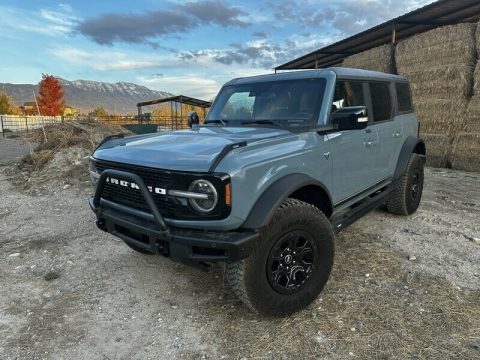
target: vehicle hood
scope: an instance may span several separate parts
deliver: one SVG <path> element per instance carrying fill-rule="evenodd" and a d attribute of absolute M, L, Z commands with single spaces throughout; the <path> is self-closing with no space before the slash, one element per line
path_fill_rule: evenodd
<path fill-rule="evenodd" d="M 228 145 L 245 141 L 248 145 L 266 139 L 275 139 L 293 134 L 287 130 L 263 127 L 258 128 L 248 127 L 215 127 L 202 127 L 192 130 L 184 130 L 166 133 L 159 133 L 127 137 L 108 141 L 97 148 L 93 155 L 94 159 L 162 169 L 196 172 L 206 172 L 223 149 Z"/>

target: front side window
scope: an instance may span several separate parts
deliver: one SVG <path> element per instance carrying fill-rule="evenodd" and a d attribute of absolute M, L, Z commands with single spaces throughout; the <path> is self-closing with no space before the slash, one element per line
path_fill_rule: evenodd
<path fill-rule="evenodd" d="M 253 124 L 273 124 L 288 128 L 316 126 L 318 119 L 325 91 L 326 79 L 319 78 L 317 79 L 304 79 L 280 81 L 262 82 L 226 86 L 222 89 L 208 114 L 205 123 L 221 120 L 228 126 L 233 126 Z"/>
<path fill-rule="evenodd" d="M 357 81 L 342 81 L 337 81 L 332 106 L 331 112 L 347 107 L 358 106 L 366 106 L 364 91 L 362 82 Z"/>
<path fill-rule="evenodd" d="M 373 112 L 374 122 L 380 122 L 390 120 L 392 116 L 392 103 L 390 91 L 390 87 L 389 83 L 380 82 L 376 83 L 370 83 L 370 91 L 372 103 L 372 108 Z"/>

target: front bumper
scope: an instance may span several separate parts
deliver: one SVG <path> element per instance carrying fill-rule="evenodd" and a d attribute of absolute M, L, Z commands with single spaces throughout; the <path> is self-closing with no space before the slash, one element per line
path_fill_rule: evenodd
<path fill-rule="evenodd" d="M 258 238 L 258 233 L 253 231 L 244 232 L 238 231 L 221 232 L 198 230 L 191 230 L 169 227 L 156 207 L 148 189 L 141 178 L 136 174 L 115 170 L 104 170 L 98 180 L 95 196 L 89 198 L 89 204 L 97 218 L 97 225 L 100 229 L 120 238 L 124 241 L 138 248 L 154 253 L 159 254 L 188 263 L 227 262 L 237 261 L 246 258 L 250 253 L 253 243 Z M 103 199 L 102 195 L 106 179 L 110 176 L 125 179 L 137 184 L 142 195 L 150 209 L 149 213 Z"/>

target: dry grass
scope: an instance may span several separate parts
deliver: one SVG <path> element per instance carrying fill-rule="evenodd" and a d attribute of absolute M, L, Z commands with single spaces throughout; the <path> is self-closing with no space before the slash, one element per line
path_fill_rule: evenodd
<path fill-rule="evenodd" d="M 37 148 L 28 155 L 23 158 L 20 167 L 35 170 L 42 169 L 45 165 L 49 163 L 56 153 L 65 149 L 75 146 L 91 151 L 108 135 L 117 134 L 130 134 L 132 133 L 120 127 L 93 121 L 83 121 L 81 122 L 67 121 L 60 123 L 54 123 L 45 125 L 44 129 L 37 129 L 25 136 L 25 140 L 30 142 L 39 144 Z"/>
<path fill-rule="evenodd" d="M 48 185 L 54 183 L 58 185 L 56 189 L 76 184 L 89 180 L 88 169 L 88 160 L 95 147 L 108 135 L 132 133 L 120 127 L 92 121 L 84 121 L 80 122 L 68 121 L 69 122 L 47 124 L 43 129 L 37 129 L 25 136 L 24 140 L 38 145 L 35 150 L 33 144 L 31 152 L 23 158 L 17 166 L 11 167 L 8 172 L 11 181 L 17 188 L 23 191 L 31 191 L 33 195 L 41 194 L 49 189 Z"/>
<path fill-rule="evenodd" d="M 383 45 L 346 58 L 343 62 L 343 66 L 347 67 L 363 69 L 377 71 L 389 73 L 392 71 L 393 57 L 393 51 L 391 45 Z"/>
<path fill-rule="evenodd" d="M 453 138 L 443 134 L 421 134 L 421 136 L 425 141 L 427 152 L 427 166 L 434 167 L 446 168 L 450 167 L 449 158 L 453 141 Z"/>
<path fill-rule="evenodd" d="M 423 133 L 436 134 L 443 134 L 450 135 L 455 134 L 463 129 L 466 119 L 467 105 L 467 101 L 455 100 L 447 100 L 424 97 L 416 97 L 414 100 L 415 112 L 417 117 L 420 122 L 420 128 Z"/>
<path fill-rule="evenodd" d="M 452 152 L 450 156 L 453 170 L 454 169 L 466 171 L 473 171 L 480 172 L 480 133 L 459 133 L 455 138 L 453 145 Z"/>
<path fill-rule="evenodd" d="M 413 274 L 403 269 L 396 254 L 385 248 L 369 235 L 362 232 L 358 226 L 351 229 L 338 237 L 335 267 L 329 283 L 317 301 L 306 310 L 286 318 L 273 318 L 259 317 L 240 307 L 229 305 L 237 302 L 230 294 L 209 306 L 208 313 L 213 322 L 215 310 L 221 312 L 217 318 L 227 318 L 216 325 L 224 340 L 220 345 L 229 358 L 275 359 L 286 358 L 323 358 L 334 359 L 357 358 L 365 359 L 450 358 L 472 358 L 479 356 L 480 322 L 480 312 L 479 293 L 455 288 L 445 280 Z M 351 231 L 355 231 L 355 237 L 351 236 Z"/>

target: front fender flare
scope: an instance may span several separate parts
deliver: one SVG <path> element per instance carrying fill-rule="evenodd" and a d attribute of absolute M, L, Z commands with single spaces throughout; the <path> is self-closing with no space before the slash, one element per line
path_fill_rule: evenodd
<path fill-rule="evenodd" d="M 297 190 L 305 186 L 314 185 L 321 187 L 328 196 L 331 205 L 332 204 L 330 194 L 323 184 L 307 175 L 303 174 L 290 174 L 278 180 L 269 186 L 257 200 L 250 212 L 247 218 L 241 227 L 247 229 L 257 229 L 267 225 L 270 221 L 275 210 L 286 198 Z"/>

